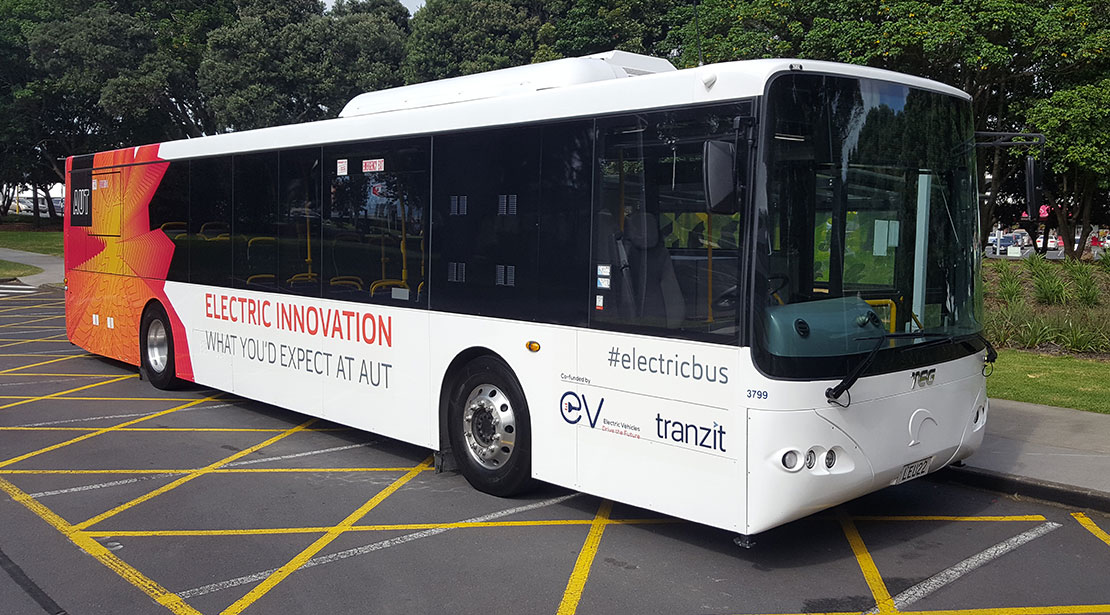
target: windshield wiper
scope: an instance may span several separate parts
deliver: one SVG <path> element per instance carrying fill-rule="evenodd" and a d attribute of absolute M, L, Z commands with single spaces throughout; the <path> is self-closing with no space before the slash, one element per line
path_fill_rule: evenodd
<path fill-rule="evenodd" d="M 856 338 L 857 341 L 873 339 L 877 340 L 876 344 L 860 363 L 841 381 L 835 386 L 827 389 L 825 393 L 827 401 L 845 408 L 849 406 L 851 402 L 850 393 L 847 405 L 841 403 L 837 400 L 852 387 L 867 368 L 871 366 L 875 358 L 888 340 L 908 338 L 938 338 L 938 341 L 951 341 L 953 336 L 946 333 L 933 333 L 921 331 L 908 332 L 885 333 L 879 336 Z"/>

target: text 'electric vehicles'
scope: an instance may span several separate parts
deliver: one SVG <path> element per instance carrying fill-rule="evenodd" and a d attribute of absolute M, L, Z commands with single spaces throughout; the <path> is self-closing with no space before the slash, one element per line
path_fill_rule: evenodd
<path fill-rule="evenodd" d="M 483 491 L 508 496 L 536 479 L 744 534 L 756 533 L 878 489 L 923 475 L 970 455 L 981 442 L 988 408 L 984 382 L 984 361 L 972 112 L 968 95 L 940 83 L 875 69 L 814 61 L 756 60 L 677 70 L 664 60 L 614 52 L 363 94 L 352 100 L 337 119 L 116 150 L 68 159 L 65 239 L 67 332 L 74 344 L 137 366 L 159 388 L 184 379 L 440 451 L 451 450 L 467 480 Z"/>

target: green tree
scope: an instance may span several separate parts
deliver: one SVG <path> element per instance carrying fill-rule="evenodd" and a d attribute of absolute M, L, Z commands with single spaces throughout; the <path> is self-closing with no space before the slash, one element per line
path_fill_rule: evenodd
<path fill-rule="evenodd" d="M 668 45 L 678 51 L 678 64 L 695 65 L 700 47 L 708 62 L 767 57 L 798 57 L 862 64 L 928 77 L 958 87 L 972 95 L 977 130 L 1019 132 L 1025 128 L 1025 109 L 1056 90 L 1086 82 L 1107 69 L 1110 34 L 1105 7 L 1097 0 L 1068 0 L 1064 2 L 1001 0 L 766 0 L 705 0 L 701 6 L 699 39 L 692 6 L 677 7 L 667 18 L 673 24 Z M 999 187 L 1020 169 L 1020 158 L 1001 150 L 982 152 L 979 158 L 980 187 L 991 194 L 981 207 L 982 238 L 993 223 L 998 191 L 990 188 L 987 178 Z"/>
<path fill-rule="evenodd" d="M 1059 91 L 1033 105 L 1026 113 L 1030 124 L 1046 136 L 1045 153 L 1053 176 L 1046 191 L 1046 200 L 1052 207 L 1067 257 L 1078 257 L 1085 248 L 1091 229 L 1092 215 L 1097 207 L 1105 214 L 1110 179 L 1110 76 L 1100 82 Z M 1078 252 L 1071 240 L 1078 234 L 1080 239 Z"/>
<path fill-rule="evenodd" d="M 529 63 L 536 52 L 536 36 L 542 20 L 522 3 L 515 3 L 508 0 L 430 0 L 412 19 L 412 34 L 407 42 L 402 69 L 405 82 L 410 84 L 516 66 Z M 543 3 L 536 2 L 534 8 L 543 8 Z"/>
<path fill-rule="evenodd" d="M 563 57 L 574 57 L 617 49 L 637 53 L 667 55 L 669 51 L 663 44 L 669 31 L 668 13 L 684 2 L 677 0 L 582 0 L 577 2 L 555 26 L 554 50 Z"/>
<path fill-rule="evenodd" d="M 241 9 L 239 20 L 212 32 L 199 71 L 200 88 L 215 119 L 218 131 L 239 130 L 335 117 L 346 102 L 359 93 L 400 85 L 399 70 L 404 48 L 405 32 L 397 22 L 398 10 L 407 12 L 398 1 L 344 3 L 325 16 L 321 4 L 294 0 L 280 20 L 262 10 Z"/>

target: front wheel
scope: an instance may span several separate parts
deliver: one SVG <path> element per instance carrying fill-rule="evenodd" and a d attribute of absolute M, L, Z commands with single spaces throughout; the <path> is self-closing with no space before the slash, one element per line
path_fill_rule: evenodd
<path fill-rule="evenodd" d="M 173 337 L 170 322 L 164 310 L 160 305 L 153 304 L 144 311 L 140 326 L 140 368 L 147 379 L 158 389 L 166 390 L 175 388 L 178 383 L 175 371 Z"/>
<path fill-rule="evenodd" d="M 479 357 L 466 365 L 462 375 L 453 388 L 448 412 L 449 434 L 455 458 L 465 478 L 478 490 L 498 496 L 508 496 L 521 493 L 531 487 L 530 450 L 530 426 L 528 408 L 521 388 L 511 370 L 501 361 L 492 357 Z"/>

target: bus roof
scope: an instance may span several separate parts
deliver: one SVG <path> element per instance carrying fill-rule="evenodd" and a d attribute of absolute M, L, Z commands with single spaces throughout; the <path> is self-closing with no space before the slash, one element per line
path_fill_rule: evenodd
<path fill-rule="evenodd" d="M 778 73 L 795 72 L 832 74 L 894 82 L 969 100 L 967 93 L 935 81 L 871 67 L 812 60 L 772 59 L 737 61 L 676 70 L 666 60 L 624 52 L 610 53 L 560 60 L 362 94 L 351 100 L 338 118 L 167 142 L 159 147 L 158 157 L 167 160 L 299 147 L 534 122 L 718 102 L 763 95 L 767 82 Z"/>

